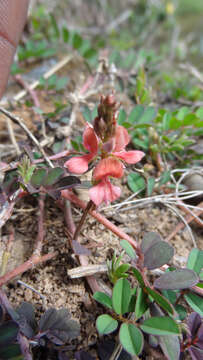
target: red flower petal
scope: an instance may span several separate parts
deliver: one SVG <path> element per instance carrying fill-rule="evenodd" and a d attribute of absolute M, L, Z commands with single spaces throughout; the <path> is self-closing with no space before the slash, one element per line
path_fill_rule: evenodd
<path fill-rule="evenodd" d="M 88 170 L 88 165 L 89 161 L 91 161 L 94 156 L 95 155 L 89 154 L 84 155 L 79 157 L 74 157 L 69 160 L 66 162 L 65 162 L 64 166 L 67 167 L 70 172 L 77 174 L 82 174 Z"/>
<path fill-rule="evenodd" d="M 115 200 L 119 197 L 121 193 L 121 189 L 119 187 L 112 185 L 110 181 L 106 178 L 107 179 L 103 179 L 98 185 L 92 187 L 89 191 L 90 199 L 98 206 L 103 202 L 105 202 L 107 204 Z"/>
<path fill-rule="evenodd" d="M 95 168 L 93 174 L 93 179 L 96 181 L 98 181 L 105 177 L 110 176 L 117 178 L 119 178 L 123 176 L 123 164 L 119 161 L 116 159 L 109 157 L 110 158 L 106 158 L 100 161 Z"/>
<path fill-rule="evenodd" d="M 145 155 L 142 151 L 122 151 L 118 152 L 114 152 L 113 155 L 125 161 L 126 163 L 130 164 L 134 164 L 140 161 Z"/>
<path fill-rule="evenodd" d="M 98 150 L 98 140 L 94 130 L 89 124 L 87 124 L 83 134 L 83 144 L 86 149 L 91 153 L 95 155 L 97 154 Z"/>
<path fill-rule="evenodd" d="M 126 129 L 122 126 L 117 126 L 116 128 L 116 132 L 115 139 L 116 137 L 116 142 L 114 150 L 114 152 L 118 152 L 124 150 L 126 146 L 130 141 L 130 137 Z"/>

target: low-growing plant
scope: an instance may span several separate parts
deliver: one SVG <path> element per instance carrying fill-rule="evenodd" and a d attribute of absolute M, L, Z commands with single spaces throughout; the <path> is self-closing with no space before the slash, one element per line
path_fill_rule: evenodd
<path fill-rule="evenodd" d="M 159 346 L 168 360 L 181 358 L 183 352 L 188 351 L 192 354 L 193 359 L 199 359 L 198 354 L 202 353 L 203 349 L 203 329 L 201 323 L 201 317 L 203 317 L 203 305 L 202 298 L 194 292 L 193 287 L 202 288 L 202 274 L 201 270 L 203 266 L 203 251 L 196 248 L 191 251 L 189 255 L 186 268 L 178 268 L 174 266 L 170 266 L 151 284 L 149 280 L 149 272 L 170 263 L 174 253 L 173 247 L 166 242 L 162 240 L 160 236 L 153 232 L 144 234 L 139 250 L 135 252 L 133 248 L 126 240 L 122 240 L 121 245 L 130 258 L 131 265 L 126 263 L 120 264 L 121 259 L 123 254 L 117 258 L 114 254 L 111 264 L 108 261 L 109 279 L 113 283 L 112 296 L 102 292 L 95 292 L 93 298 L 108 309 L 107 313 L 98 317 L 96 323 L 99 334 L 109 334 L 119 329 L 119 341 L 123 348 L 131 355 L 140 355 L 143 351 L 145 347 L 144 339 L 149 344 L 156 348 Z M 188 321 L 190 332 L 185 326 L 184 321 L 187 315 L 188 309 L 188 305 L 195 311 L 194 315 L 191 314 Z"/>
<path fill-rule="evenodd" d="M 71 316 L 67 309 L 63 308 L 58 310 L 54 308 L 48 309 L 41 317 L 39 321 L 36 320 L 35 315 L 35 310 L 32 304 L 24 302 L 15 310 L 10 308 L 8 314 L 2 305 L 0 308 L 1 315 L 0 336 L 0 357 L 2 360 L 15 359 L 22 359 L 23 342 L 22 337 L 26 337 L 30 347 L 34 351 L 35 349 L 44 348 L 47 352 L 60 354 L 63 350 L 62 345 L 79 336 L 80 331 L 80 327 L 77 321 L 71 319 Z"/>

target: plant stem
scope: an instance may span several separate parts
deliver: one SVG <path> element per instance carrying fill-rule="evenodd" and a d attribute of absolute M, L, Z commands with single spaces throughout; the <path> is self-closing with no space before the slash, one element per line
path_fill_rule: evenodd
<path fill-rule="evenodd" d="M 136 251 L 138 247 L 138 246 L 135 240 L 128 235 L 123 231 L 118 228 L 117 226 L 112 223 L 102 215 L 94 210 L 89 210 L 89 214 L 91 215 L 107 228 L 119 237 L 119 238 L 127 240 L 135 249 Z M 77 206 L 85 210 L 86 206 L 86 204 L 70 191 L 68 190 L 63 190 L 61 193 L 64 198 L 69 200 Z"/>
<path fill-rule="evenodd" d="M 57 256 L 58 254 L 58 252 L 56 250 L 55 252 L 46 254 L 47 255 L 40 256 L 40 257 L 36 255 L 31 256 L 27 261 L 17 267 L 13 270 L 0 277 L 0 287 L 17 276 L 30 269 L 34 266 L 38 264 L 49 260 Z"/>
<path fill-rule="evenodd" d="M 83 214 L 79 223 L 75 231 L 73 238 L 73 240 L 77 240 L 78 237 L 84 223 L 89 213 L 89 211 L 95 209 L 95 205 L 92 201 L 91 199 L 87 204 L 84 210 Z"/>
<path fill-rule="evenodd" d="M 77 238 L 86 218 L 89 212 L 88 210 L 91 204 L 88 203 L 86 208 L 82 216 L 79 224 L 77 228 L 75 226 L 72 216 L 70 204 L 70 202 L 71 201 L 63 199 L 65 200 L 65 221 L 69 231 L 69 233 L 74 237 L 70 240 L 77 240 Z M 93 275 L 91 275 L 85 277 L 93 293 L 97 291 L 101 291 L 96 279 Z M 88 261 L 87 256 L 81 255 L 78 256 L 79 263 L 83 266 L 88 266 Z M 72 245 L 72 241 L 70 241 L 72 249 L 74 250 Z"/>

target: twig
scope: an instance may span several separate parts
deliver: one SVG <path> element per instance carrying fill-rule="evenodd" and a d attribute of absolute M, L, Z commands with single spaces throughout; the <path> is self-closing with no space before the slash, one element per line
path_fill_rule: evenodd
<path fill-rule="evenodd" d="M 166 241 L 170 241 L 177 233 L 185 227 L 185 223 L 181 222 L 180 222 L 166 239 Z M 195 218 L 194 213 L 192 214 L 188 214 L 185 219 L 185 220 L 188 224 L 194 220 Z M 202 210 L 198 210 L 195 214 L 197 216 L 199 216 L 203 211 L 203 204 L 202 202 L 197 206 L 200 207 L 202 206 Z"/>
<path fill-rule="evenodd" d="M 12 143 L 16 150 L 17 155 L 20 155 L 21 152 L 17 142 L 15 136 L 13 129 L 12 124 L 10 119 L 8 119 L 7 124 L 8 132 Z"/>
<path fill-rule="evenodd" d="M 0 287 L 17 276 L 30 269 L 36 265 L 43 262 L 47 261 L 57 256 L 58 254 L 58 252 L 56 251 L 52 253 L 49 253 L 40 257 L 36 256 L 37 255 L 33 256 L 25 262 L 17 267 L 13 270 L 5 274 L 4 276 L 0 277 Z"/>
<path fill-rule="evenodd" d="M 13 226 L 11 226 L 9 238 L 6 245 L 6 248 L 3 253 L 2 258 L 0 272 L 0 276 L 3 276 L 5 274 L 7 265 L 11 254 L 11 249 L 13 244 L 14 238 L 14 230 Z"/>
<path fill-rule="evenodd" d="M 192 65 L 188 63 L 184 64 L 180 64 L 179 66 L 181 69 L 186 70 L 202 83 L 203 83 L 203 74 L 199 72 L 199 70 L 195 67 Z"/>
<path fill-rule="evenodd" d="M 57 72 L 66 65 L 67 65 L 67 63 L 71 61 L 75 55 L 69 55 L 60 61 L 55 65 L 48 71 L 42 76 L 44 77 L 42 78 L 47 79 Z M 27 91 L 25 90 L 24 90 L 20 92 L 14 97 L 14 101 L 18 101 L 20 100 L 26 95 Z M 30 91 L 35 89 L 40 83 L 39 79 L 29 86 L 30 90 Z"/>
<path fill-rule="evenodd" d="M 68 270 L 67 273 L 68 275 L 71 279 L 84 277 L 88 276 L 102 273 L 106 273 L 108 270 L 108 268 L 106 264 L 99 264 L 93 265 L 95 264 L 91 264 L 86 266 L 81 266 Z"/>
<path fill-rule="evenodd" d="M 41 108 L 39 100 L 37 94 L 35 90 L 30 88 L 30 87 L 24 80 L 20 74 L 18 74 L 14 76 L 15 80 L 28 92 L 32 100 L 33 100 L 34 106 L 40 109 Z M 37 112 L 37 116 L 42 125 L 42 133 L 44 137 L 45 139 L 46 137 L 46 133 L 45 122 L 43 117 L 42 114 L 38 113 Z"/>
<path fill-rule="evenodd" d="M 43 295 L 37 290 L 28 284 L 27 284 L 24 282 L 20 280 L 17 281 L 17 282 L 27 288 L 31 290 L 40 296 L 40 298 L 44 299 L 43 300 L 47 298 Z"/>
<path fill-rule="evenodd" d="M 0 228 L 2 228 L 2 227 L 10 217 L 14 208 L 16 202 L 19 196 L 23 191 L 22 189 L 18 189 L 12 196 L 12 200 L 11 198 L 9 203 L 7 200 L 3 205 L 0 210 Z"/>
<path fill-rule="evenodd" d="M 49 166 L 53 168 L 53 164 L 52 163 L 47 156 L 44 150 L 36 138 L 30 131 L 21 119 L 15 115 L 14 115 L 8 111 L 1 107 L 0 108 L 0 112 L 1 112 L 10 119 L 16 124 L 20 126 L 23 130 L 33 142 L 37 147 L 42 154 L 45 160 Z"/>

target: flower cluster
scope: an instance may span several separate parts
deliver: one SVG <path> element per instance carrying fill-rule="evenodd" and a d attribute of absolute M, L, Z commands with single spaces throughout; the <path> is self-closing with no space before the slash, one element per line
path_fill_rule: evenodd
<path fill-rule="evenodd" d="M 65 164 L 69 171 L 76 174 L 82 174 L 88 170 L 88 166 L 91 161 L 99 159 L 99 160 L 94 169 L 92 179 L 93 186 L 89 191 L 90 199 L 98 206 L 103 202 L 108 203 L 117 199 L 121 195 L 121 190 L 118 186 L 114 186 L 110 181 L 110 177 L 117 178 L 121 178 L 124 173 L 124 166 L 123 161 L 129 164 L 134 164 L 138 162 L 143 158 L 144 154 L 142 151 L 126 151 L 125 149 L 130 140 L 129 134 L 125 128 L 117 124 L 116 115 L 118 107 L 113 94 L 101 98 L 101 101 L 98 107 L 98 117 L 95 118 L 93 127 L 87 123 L 83 134 L 83 143 L 84 147 L 88 152 L 81 156 L 77 156 L 68 160 Z"/>

